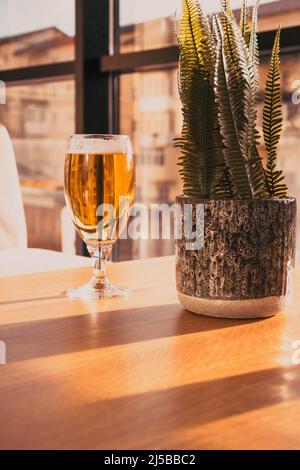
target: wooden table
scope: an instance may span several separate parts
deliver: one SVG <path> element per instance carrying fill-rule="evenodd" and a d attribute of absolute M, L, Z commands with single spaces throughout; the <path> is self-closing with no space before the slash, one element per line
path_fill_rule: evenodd
<path fill-rule="evenodd" d="M 133 288 L 132 297 L 89 303 L 68 300 L 63 293 L 69 286 L 80 285 L 91 276 L 88 268 L 0 279 L 0 338 L 7 344 L 7 365 L 0 366 L 0 447 L 4 449 L 178 449 L 211 449 L 300 448 L 300 367 L 292 364 L 292 342 L 300 339 L 300 296 L 297 288 L 294 304 L 288 314 L 261 321 L 228 321 L 198 317 L 184 311 L 176 299 L 173 258 L 160 259 L 114 265 L 110 268 L 112 280 Z"/>
<path fill-rule="evenodd" d="M 55 271 L 62 269 L 67 269 L 80 268 L 91 265 L 91 260 L 89 259 L 77 256 L 50 251 L 37 249 L 14 249 L 4 251 L 0 250 L 0 277 L 3 277 L 19 275 L 25 275 L 34 273 Z"/>

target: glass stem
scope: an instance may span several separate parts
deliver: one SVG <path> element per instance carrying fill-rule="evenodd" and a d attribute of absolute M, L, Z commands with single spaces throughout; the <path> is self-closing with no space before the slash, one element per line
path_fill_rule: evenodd
<path fill-rule="evenodd" d="M 94 263 L 92 283 L 94 288 L 99 289 L 105 289 L 110 286 L 110 282 L 107 276 L 107 262 L 109 258 L 112 249 L 112 245 L 103 245 L 98 248 L 94 248 L 88 247 L 90 253 L 92 257 Z"/>

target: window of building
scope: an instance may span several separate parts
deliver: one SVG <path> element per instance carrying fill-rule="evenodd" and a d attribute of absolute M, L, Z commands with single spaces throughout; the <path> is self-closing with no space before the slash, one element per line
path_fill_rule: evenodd
<path fill-rule="evenodd" d="M 141 151 L 137 156 L 137 163 L 138 165 L 147 166 L 159 166 L 163 167 L 165 163 L 164 154 L 164 148 L 153 148 L 149 149 L 141 149 Z"/>

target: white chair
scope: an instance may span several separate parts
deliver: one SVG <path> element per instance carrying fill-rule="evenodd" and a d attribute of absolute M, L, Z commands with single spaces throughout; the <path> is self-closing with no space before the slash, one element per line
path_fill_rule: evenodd
<path fill-rule="evenodd" d="M 5 127 L 0 124 L 0 250 L 23 248 L 27 248 L 27 234 L 24 210 L 22 199 L 20 186 L 15 157 L 11 140 Z"/>

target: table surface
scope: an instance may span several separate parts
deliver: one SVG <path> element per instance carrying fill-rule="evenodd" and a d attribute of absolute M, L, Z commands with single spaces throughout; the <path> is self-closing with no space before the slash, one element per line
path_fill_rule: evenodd
<path fill-rule="evenodd" d="M 25 275 L 34 273 L 55 271 L 62 269 L 68 269 L 79 268 L 87 266 L 91 266 L 92 263 L 90 259 L 69 254 L 65 254 L 46 250 L 34 249 L 14 249 L 12 250 L 0 250 L 0 277 L 3 277 L 19 275 Z"/>
<path fill-rule="evenodd" d="M 267 320 L 253 321 L 220 320 L 196 316 L 185 311 L 179 304 L 176 298 L 173 257 L 112 265 L 110 271 L 112 280 L 133 290 L 130 298 L 86 303 L 66 299 L 64 292 L 68 287 L 79 285 L 90 278 L 90 270 L 86 268 L 0 279 L 0 339 L 7 343 L 7 364 L 0 366 L 0 449 L 187 449 L 300 449 L 300 367 L 292 364 L 300 355 L 292 347 L 294 342 L 300 339 L 300 296 L 297 288 L 293 305 L 288 313 Z M 296 281 L 299 286 L 299 272 Z"/>

